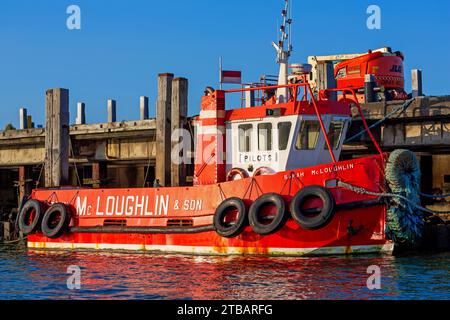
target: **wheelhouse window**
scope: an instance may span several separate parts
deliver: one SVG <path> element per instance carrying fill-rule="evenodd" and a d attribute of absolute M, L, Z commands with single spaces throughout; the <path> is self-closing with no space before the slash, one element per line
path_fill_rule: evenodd
<path fill-rule="evenodd" d="M 301 125 L 298 136 L 297 135 L 296 148 L 298 150 L 313 150 L 316 148 L 320 132 L 320 125 L 318 121 L 312 120 L 306 120 L 301 123 Z"/>
<path fill-rule="evenodd" d="M 258 150 L 261 151 L 268 151 L 272 150 L 272 124 L 270 123 L 260 123 L 262 124 L 258 124 Z"/>
<path fill-rule="evenodd" d="M 251 150 L 251 144 L 253 127 L 252 124 L 245 124 L 243 125 L 239 125 L 238 129 L 239 135 L 239 151 L 242 152 L 250 152 Z"/>
<path fill-rule="evenodd" d="M 292 124 L 291 122 L 281 122 L 279 123 L 278 124 L 278 136 L 279 150 L 285 150 L 287 149 L 290 135 Z"/>
<path fill-rule="evenodd" d="M 343 134 L 343 131 L 345 123 L 344 121 L 332 121 L 330 125 L 330 128 L 328 132 L 328 138 L 333 149 L 335 150 L 339 148 L 341 139 Z M 327 149 L 328 148 L 325 142 L 325 149 Z"/>

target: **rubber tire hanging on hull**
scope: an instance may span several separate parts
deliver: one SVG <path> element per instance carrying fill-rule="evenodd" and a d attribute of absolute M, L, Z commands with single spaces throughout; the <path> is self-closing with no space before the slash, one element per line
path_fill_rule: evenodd
<path fill-rule="evenodd" d="M 214 217 L 214 228 L 219 235 L 226 238 L 231 238 L 236 237 L 243 232 L 244 228 L 248 225 L 248 218 L 247 214 L 246 207 L 242 199 L 238 198 L 230 198 L 223 201 L 216 210 Z M 238 214 L 237 220 L 234 224 L 230 224 L 225 222 L 225 218 L 230 209 L 233 210 L 237 210 Z"/>
<path fill-rule="evenodd" d="M 299 191 L 292 200 L 290 210 L 291 208 L 291 214 L 295 221 L 303 228 L 309 230 L 315 230 L 323 227 L 331 221 L 335 212 L 334 208 L 335 206 L 335 201 L 332 194 L 328 189 L 321 186 L 307 186 Z M 316 197 L 321 199 L 323 203 L 323 206 L 319 214 L 312 216 L 308 215 L 302 208 L 306 201 L 312 197 Z"/>
<path fill-rule="evenodd" d="M 60 203 L 56 203 L 49 208 L 44 215 L 42 222 L 41 228 L 43 235 L 51 239 L 56 239 L 60 237 L 64 232 L 68 230 L 71 218 L 70 212 L 65 204 Z M 52 221 L 54 218 L 55 214 L 59 214 L 60 218 L 58 222 L 55 226 L 51 225 Z"/>
<path fill-rule="evenodd" d="M 288 215 L 285 202 L 281 195 L 273 193 L 269 193 L 271 194 L 266 194 L 257 199 L 251 206 L 249 212 L 249 221 L 252 228 L 255 233 L 262 235 L 269 235 L 274 233 L 281 229 L 284 225 L 287 219 Z M 263 223 L 260 214 L 262 208 L 268 205 L 272 205 L 276 207 L 276 214 L 274 218 L 271 223 L 267 224 Z"/>
<path fill-rule="evenodd" d="M 19 229 L 24 235 L 28 235 L 33 233 L 39 230 L 45 209 L 42 203 L 36 200 L 28 200 L 22 208 L 19 214 L 18 221 Z M 34 215 L 33 220 L 30 224 L 28 221 L 29 215 L 34 209 Z"/>

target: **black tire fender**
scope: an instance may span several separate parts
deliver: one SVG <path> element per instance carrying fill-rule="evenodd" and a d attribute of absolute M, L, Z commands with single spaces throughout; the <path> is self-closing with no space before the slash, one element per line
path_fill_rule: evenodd
<path fill-rule="evenodd" d="M 45 213 L 42 220 L 41 228 L 43 235 L 51 239 L 56 239 L 60 237 L 64 232 L 68 230 L 71 218 L 70 210 L 65 204 L 61 203 L 56 203 L 51 206 Z M 54 220 L 59 214 L 59 220 L 56 225 L 53 225 Z"/>
<path fill-rule="evenodd" d="M 214 228 L 219 235 L 226 238 L 231 238 L 236 237 L 242 233 L 244 229 L 248 224 L 248 219 L 247 212 L 245 204 L 242 199 L 238 198 L 230 198 L 223 201 L 217 208 L 215 213 L 213 222 Z M 238 214 L 237 221 L 233 224 L 229 224 L 224 221 L 225 218 L 230 209 L 237 210 Z"/>
<path fill-rule="evenodd" d="M 43 215 L 44 210 L 45 212 L 45 207 L 43 203 L 37 200 L 32 199 L 27 201 L 22 207 L 18 217 L 18 223 L 19 229 L 24 235 L 28 235 L 37 232 L 40 228 Z M 30 216 L 29 215 L 34 212 L 33 220 L 29 223 Z"/>
<path fill-rule="evenodd" d="M 291 214 L 294 220 L 303 228 L 309 230 L 314 230 L 319 229 L 327 225 L 332 219 L 335 213 L 335 201 L 333 196 L 329 189 L 316 185 L 312 186 L 308 186 L 300 190 L 294 197 L 291 203 L 290 208 Z M 321 199 L 323 203 L 323 206 L 320 212 L 314 216 L 309 216 L 302 208 L 306 201 L 312 197 L 316 197 Z"/>
<path fill-rule="evenodd" d="M 257 199 L 251 206 L 249 212 L 249 218 L 250 224 L 254 232 L 261 235 L 269 235 L 274 233 L 281 229 L 284 225 L 287 219 L 288 215 L 286 208 L 286 204 L 284 200 L 281 195 L 274 193 L 270 193 L 262 196 Z M 276 214 L 271 223 L 267 224 L 264 224 L 260 216 L 260 212 L 262 208 L 267 205 L 272 205 L 276 207 Z"/>

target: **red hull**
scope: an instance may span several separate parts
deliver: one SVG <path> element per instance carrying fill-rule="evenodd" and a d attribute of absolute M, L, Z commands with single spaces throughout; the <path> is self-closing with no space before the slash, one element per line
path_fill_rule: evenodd
<path fill-rule="evenodd" d="M 324 186 L 329 182 L 336 179 L 377 192 L 381 190 L 384 183 L 382 172 L 382 160 L 378 156 L 339 162 L 333 169 L 333 165 L 323 165 L 219 184 L 191 187 L 148 189 L 107 189 L 34 190 L 32 198 L 52 203 L 61 202 L 68 204 L 74 211 L 71 226 L 83 231 L 83 228 L 100 228 L 96 231 L 70 232 L 57 239 L 49 239 L 40 234 L 30 235 L 28 239 L 29 247 L 51 249 L 91 249 L 155 251 L 200 254 L 248 254 L 271 255 L 299 255 L 369 253 L 392 252 L 393 244 L 385 238 L 386 206 L 381 204 L 364 207 L 351 208 L 345 205 L 376 200 L 370 196 L 360 195 L 348 190 L 336 187 L 330 189 L 335 199 L 338 210 L 330 223 L 318 230 L 304 230 L 291 219 L 287 223 L 277 234 L 266 236 L 256 234 L 249 227 L 237 237 L 231 239 L 219 237 L 214 231 L 165 233 L 164 229 L 174 223 L 190 222 L 193 228 L 211 226 L 215 210 L 223 200 L 232 197 L 239 197 L 249 205 L 264 193 L 277 193 L 283 196 L 288 205 L 299 189 L 309 185 L 319 185 Z M 160 232 L 149 234 L 125 231 L 133 227 L 148 228 L 160 228 Z M 101 228 L 112 223 L 122 223 L 123 227 L 117 227 L 117 233 L 103 232 Z"/>

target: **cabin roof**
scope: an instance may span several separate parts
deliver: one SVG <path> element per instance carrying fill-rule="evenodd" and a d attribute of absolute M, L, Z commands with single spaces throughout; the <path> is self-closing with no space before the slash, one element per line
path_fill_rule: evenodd
<path fill-rule="evenodd" d="M 227 110 L 225 121 L 233 121 L 257 119 L 272 117 L 279 117 L 295 115 L 312 115 L 316 116 L 314 105 L 308 101 L 299 101 L 295 102 L 291 102 L 285 103 L 251 107 Z M 340 116 L 350 116 L 351 112 L 347 102 L 337 102 L 324 100 L 320 100 L 316 102 L 321 116 L 330 114 Z"/>

